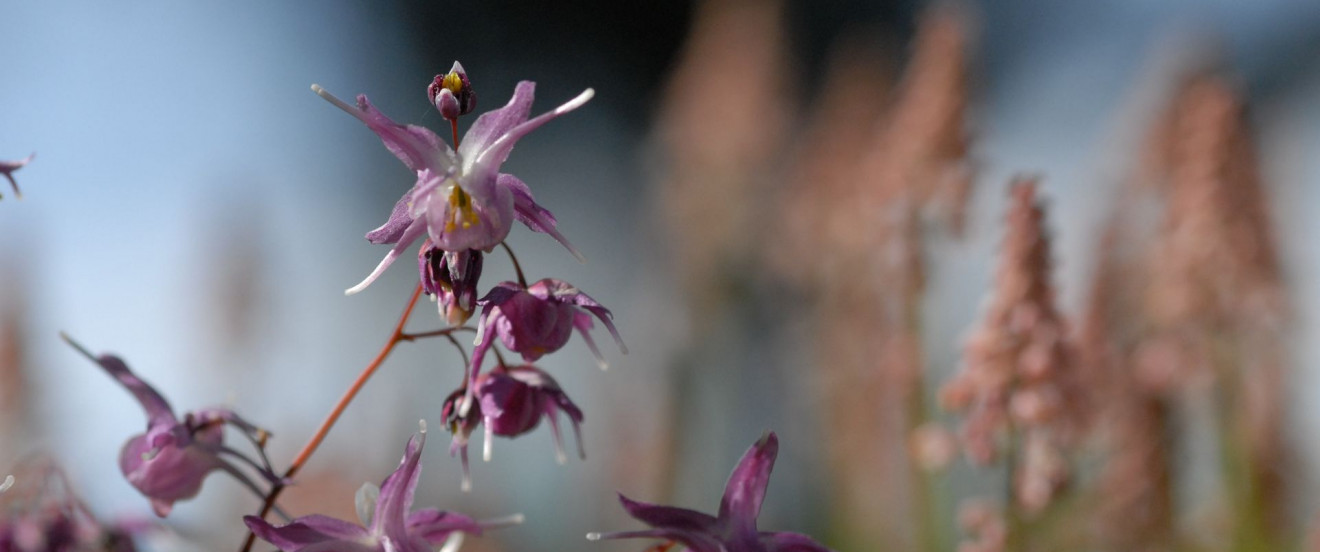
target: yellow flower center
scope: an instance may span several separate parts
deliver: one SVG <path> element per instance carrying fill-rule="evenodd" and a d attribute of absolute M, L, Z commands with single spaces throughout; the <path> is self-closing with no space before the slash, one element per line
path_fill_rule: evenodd
<path fill-rule="evenodd" d="M 445 224 L 445 233 L 454 232 L 460 225 L 464 230 L 481 223 L 473 208 L 470 196 L 457 185 L 452 185 L 448 199 L 451 216 Z"/>
<path fill-rule="evenodd" d="M 442 84 L 443 88 L 450 90 L 453 94 L 458 95 L 462 89 L 462 80 L 456 72 L 451 72 L 444 77 Z"/>

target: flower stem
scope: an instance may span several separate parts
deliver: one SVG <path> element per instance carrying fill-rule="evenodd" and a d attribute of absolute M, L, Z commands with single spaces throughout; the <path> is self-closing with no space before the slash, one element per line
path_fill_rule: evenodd
<path fill-rule="evenodd" d="M 500 244 L 507 253 L 510 258 L 517 275 L 520 286 L 525 290 L 528 286 L 519 262 L 516 256 L 512 250 L 507 244 L 508 243 L 502 241 Z"/>
<path fill-rule="evenodd" d="M 323 441 L 349 404 L 392 351 L 398 343 L 405 340 L 404 327 L 421 295 L 423 289 L 420 282 L 413 292 L 400 318 L 387 342 L 374 359 L 367 365 L 341 397 L 321 425 L 293 460 L 283 476 L 285 480 L 291 479 L 302 467 Z M 274 507 L 279 495 L 285 487 L 282 482 L 273 486 L 262 507 L 259 516 L 264 519 Z M 255 536 L 250 530 L 240 551 L 249 552 L 255 542 Z"/>

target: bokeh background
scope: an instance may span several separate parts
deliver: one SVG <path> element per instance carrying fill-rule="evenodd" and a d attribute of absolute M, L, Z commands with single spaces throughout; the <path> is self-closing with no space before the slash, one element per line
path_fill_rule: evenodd
<path fill-rule="evenodd" d="M 447 455 L 448 434 L 432 430 L 418 502 L 488 518 L 521 511 L 527 523 L 468 543 L 470 550 L 641 550 L 643 542 L 585 543 L 584 532 L 637 528 L 616 505 L 614 492 L 711 511 L 737 457 L 767 429 L 784 443 L 761 527 L 808 532 L 842 550 L 884 549 L 841 519 L 838 475 L 849 472 L 849 442 L 905 448 L 881 413 L 841 433 L 828 363 L 835 362 L 818 330 L 831 316 L 811 289 L 851 275 L 822 268 L 814 253 L 831 245 L 793 225 L 794 212 L 813 209 L 813 181 L 838 166 L 812 158 L 873 141 L 914 62 L 913 40 L 930 5 L 920 2 L 766 2 L 712 0 L 693 3 L 560 2 L 546 7 L 514 2 L 197 4 L 7 3 L 0 5 L 0 159 L 38 156 L 16 175 L 25 197 L 0 201 L 0 466 L 39 450 L 58 458 L 92 507 L 106 519 L 150 519 L 149 505 L 120 477 L 115 462 L 121 444 L 144 423 L 131 397 L 57 338 L 65 330 L 94 350 L 118 352 L 180 410 L 225 404 L 276 433 L 269 450 L 278 467 L 291 458 L 345 386 L 380 347 L 417 278 L 410 262 L 400 262 L 365 293 L 343 297 L 386 252 L 362 239 L 414 180 L 368 130 L 308 91 L 313 82 L 344 98 L 363 92 L 394 120 L 444 128 L 424 94 L 431 77 L 461 59 L 478 93 L 478 111 L 504 104 L 517 80 L 536 80 L 539 113 L 592 86 L 595 100 L 524 139 L 505 167 L 524 179 L 590 261 L 581 265 L 550 239 L 518 227 L 509 240 L 530 276 L 570 280 L 613 310 L 631 355 L 604 348 L 612 368 L 602 373 L 578 340 L 542 362 L 585 411 L 586 460 L 556 465 L 548 430 L 495 443 L 493 462 L 473 464 L 474 491 L 460 493 L 458 462 Z M 1022 173 L 1039 176 L 1053 242 L 1060 311 L 1081 318 L 1103 227 L 1160 106 L 1190 68 L 1214 66 L 1231 81 L 1246 105 L 1288 295 L 1284 427 L 1297 463 L 1287 476 L 1294 493 L 1287 507 L 1299 535 L 1312 519 L 1320 463 L 1317 343 L 1320 207 L 1320 5 L 1307 1 L 1070 3 L 1016 0 L 961 5 L 961 119 L 969 193 L 962 236 L 941 230 L 916 256 L 927 259 L 918 348 L 929 397 L 959 368 L 963 342 L 989 292 L 1009 180 Z M 287 509 L 352 518 L 353 491 L 390 473 L 420 417 L 438 429 L 441 402 L 461 376 L 461 362 L 447 343 L 403 344 L 349 410 L 287 498 Z M 241 516 L 259 503 L 224 476 L 214 476 L 197 499 L 177 505 L 159 549 L 230 549 L 242 540 Z M 998 473 L 958 465 L 939 485 L 940 531 L 953 546 L 957 498 L 996 492 Z M 1214 494 L 1213 471 L 1196 458 L 1204 443 L 1186 447 L 1175 459 L 1190 472 L 1186 501 Z M 900 550 L 916 539 L 884 500 L 866 512 Z M 512 277 L 508 262 L 496 254 L 487 259 L 487 283 Z M 439 328 L 441 322 L 424 302 L 410 328 Z"/>

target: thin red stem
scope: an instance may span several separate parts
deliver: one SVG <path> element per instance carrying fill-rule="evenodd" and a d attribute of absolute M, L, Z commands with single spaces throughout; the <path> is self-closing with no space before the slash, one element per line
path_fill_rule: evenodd
<path fill-rule="evenodd" d="M 398 343 L 405 340 L 404 328 L 423 290 L 422 286 L 419 282 L 406 306 L 388 341 L 373 360 L 367 365 L 341 397 L 321 425 L 293 460 L 283 476 L 285 480 L 292 478 L 303 466 L 324 440 L 341 415 L 365 384 L 382 364 Z M 267 496 L 259 515 L 263 519 L 270 513 L 285 485 L 281 483 L 274 485 Z M 249 552 L 255 542 L 255 535 L 249 531 L 241 552 Z"/>

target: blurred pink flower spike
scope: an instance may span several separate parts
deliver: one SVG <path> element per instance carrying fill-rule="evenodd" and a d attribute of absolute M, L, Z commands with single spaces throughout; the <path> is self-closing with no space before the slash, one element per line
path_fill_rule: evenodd
<path fill-rule="evenodd" d="M 266 494 L 245 474 L 221 455 L 230 456 L 253 468 L 268 482 L 275 483 L 283 481 L 269 466 L 255 461 L 223 444 L 225 423 L 231 425 L 243 432 L 255 443 L 263 442 L 270 434 L 245 421 L 228 409 L 216 408 L 186 413 L 182 422 L 177 418 L 168 402 L 152 387 L 132 373 L 124 361 L 112 355 L 95 356 L 67 336 L 62 336 L 70 345 L 95 362 L 134 396 L 145 410 L 148 419 L 147 432 L 130 438 L 121 451 L 119 461 L 121 471 L 131 485 L 149 499 L 156 515 L 164 518 L 171 512 L 174 502 L 195 497 L 200 491 L 203 481 L 212 470 L 220 469 L 232 475 L 259 496 Z"/>
<path fill-rule="evenodd" d="M 16 161 L 0 161 L 0 172 L 9 182 L 17 198 L 21 199 L 22 195 L 18 185 L 12 174 L 14 172 L 31 162 L 35 156 L 35 152 L 23 159 Z M 0 198 L 4 197 L 0 194 Z"/>
<path fill-rule="evenodd" d="M 795 533 L 757 531 L 756 522 L 778 451 L 778 441 L 775 433 L 768 433 L 749 449 L 735 468 L 727 484 L 717 517 L 687 509 L 636 502 L 620 494 L 620 500 L 625 510 L 634 518 L 652 527 L 648 530 L 607 533 L 588 533 L 587 540 L 639 538 L 651 538 L 679 542 L 691 552 L 830 552 L 808 536 Z"/>
<path fill-rule="evenodd" d="M 258 537 L 274 545 L 281 551 L 388 552 L 433 552 L 437 546 L 445 545 L 444 550 L 456 550 L 463 533 L 481 535 L 484 530 L 523 522 L 521 514 L 489 521 L 476 521 L 464 515 L 428 508 L 410 512 L 421 469 L 420 459 L 425 440 L 426 427 L 422 421 L 420 433 L 410 439 L 399 467 L 378 488 L 368 482 L 356 495 L 357 511 L 362 525 L 321 515 L 312 515 L 301 517 L 284 526 L 276 527 L 256 516 L 244 516 L 244 522 Z"/>
<path fill-rule="evenodd" d="M 399 125 L 376 110 L 364 95 L 359 95 L 355 106 L 349 105 L 317 85 L 312 86 L 313 91 L 344 111 L 358 118 L 380 137 L 386 148 L 417 174 L 417 182 L 396 204 L 385 224 L 367 234 L 367 239 L 374 244 L 394 244 L 393 248 L 366 279 L 345 292 L 351 295 L 366 288 L 416 240 L 426 234 L 435 246 L 445 251 L 460 252 L 474 249 L 488 252 L 506 238 L 515 217 L 533 230 L 551 235 L 579 259 L 584 258 L 556 229 L 556 221 L 547 210 L 535 203 L 526 184 L 511 175 L 499 173 L 499 169 L 519 139 L 552 119 L 576 109 L 592 98 L 595 92 L 589 88 L 572 100 L 545 114 L 529 119 L 535 84 L 523 80 L 516 87 L 513 97 L 505 107 L 482 114 L 469 129 L 456 152 L 432 131 L 415 125 Z"/>

